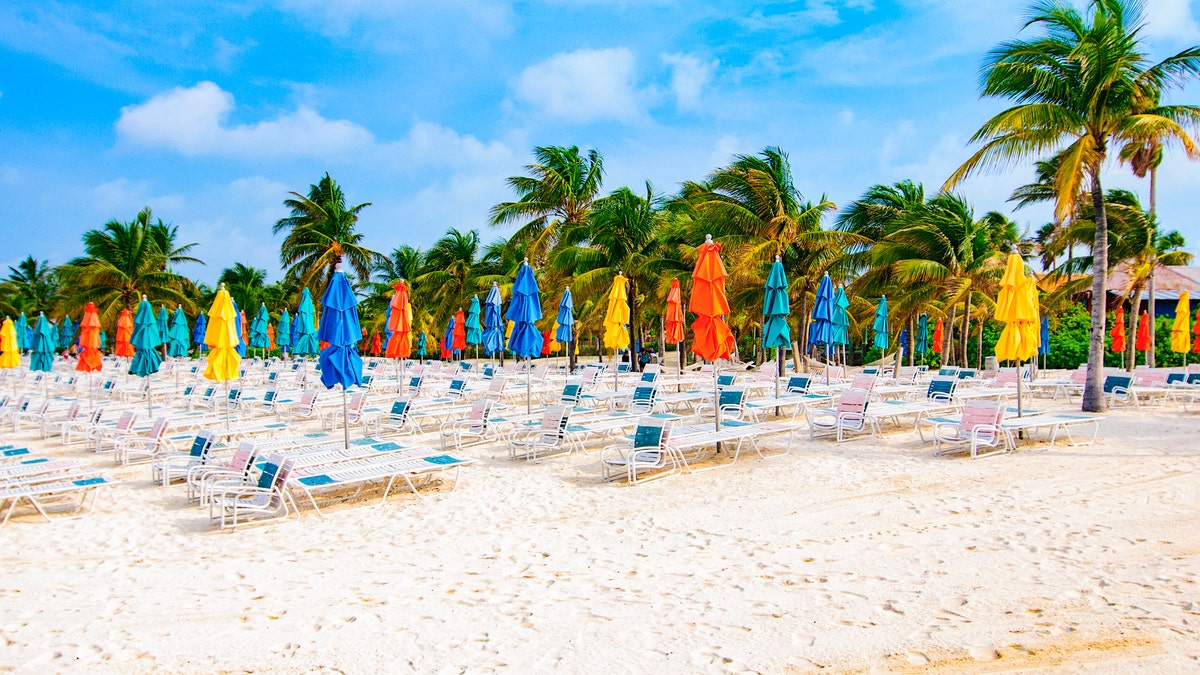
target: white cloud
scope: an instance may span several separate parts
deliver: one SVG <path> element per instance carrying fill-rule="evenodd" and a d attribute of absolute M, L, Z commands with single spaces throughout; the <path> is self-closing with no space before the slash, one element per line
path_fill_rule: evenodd
<path fill-rule="evenodd" d="M 1187 40 L 1193 40 L 1200 36 L 1200 29 L 1194 16 L 1188 0 L 1152 0 L 1145 5 L 1146 25 L 1144 31 L 1148 37 L 1173 39 L 1182 41 Z"/>
<path fill-rule="evenodd" d="M 678 108 L 686 110 L 693 110 L 697 108 L 704 88 L 711 82 L 714 72 L 719 65 L 719 61 L 704 62 L 694 56 L 681 53 L 663 54 L 659 57 L 672 68 L 671 88 L 676 97 Z"/>
<path fill-rule="evenodd" d="M 539 63 L 527 67 L 518 77 L 514 87 L 517 97 L 550 117 L 581 123 L 607 119 L 631 121 L 643 114 L 641 97 L 635 86 L 635 56 L 629 49 L 622 47 L 599 50 L 583 49 L 573 52 L 557 54 Z"/>
<path fill-rule="evenodd" d="M 92 187 L 92 200 L 91 204 L 95 211 L 103 217 L 126 221 L 130 220 L 144 207 L 149 206 L 153 208 L 158 216 L 167 220 L 163 213 L 167 211 L 181 211 L 186 203 L 184 196 L 178 193 L 161 195 L 153 195 L 148 182 L 144 181 L 133 182 L 125 178 L 118 179 Z"/>
<path fill-rule="evenodd" d="M 153 97 L 145 103 L 124 107 L 115 127 L 122 140 L 136 145 L 168 148 L 189 156 L 206 155 L 244 156 L 254 158 L 293 156 L 338 156 L 371 144 L 373 140 L 371 133 L 362 127 L 346 120 L 328 120 L 310 108 L 302 106 L 277 118 L 252 124 L 228 126 L 226 122 L 235 105 L 233 96 L 207 80 L 189 88 L 179 87 Z"/>

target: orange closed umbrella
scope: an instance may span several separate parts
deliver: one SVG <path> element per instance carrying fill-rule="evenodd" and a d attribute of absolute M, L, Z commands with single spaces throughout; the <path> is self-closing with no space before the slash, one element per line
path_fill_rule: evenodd
<path fill-rule="evenodd" d="M 83 319 L 80 324 L 80 349 L 79 358 L 74 369 L 81 372 L 96 372 L 102 369 L 102 361 L 100 353 L 100 323 L 95 305 L 90 302 L 85 306 Z"/>
<path fill-rule="evenodd" d="M 114 352 L 117 356 L 126 357 L 131 357 L 135 354 L 131 341 L 133 329 L 133 320 L 130 312 L 127 308 L 122 310 L 118 318 L 115 339 L 115 347 Z"/>
<path fill-rule="evenodd" d="M 1124 352 L 1126 348 L 1126 333 L 1124 325 L 1125 321 L 1125 315 L 1123 307 L 1118 307 L 1115 318 L 1114 325 L 1110 332 L 1112 352 L 1120 354 Z"/>
<path fill-rule="evenodd" d="M 381 353 L 382 345 L 381 336 L 375 331 L 371 336 L 371 340 L 370 353 L 374 356 L 379 356 Z"/>
<path fill-rule="evenodd" d="M 732 333 L 723 320 L 730 312 L 725 286 L 726 271 L 719 255 L 720 245 L 712 241 L 711 235 L 706 235 L 706 242 L 699 247 L 699 254 L 693 274 L 693 286 L 688 309 L 699 316 L 692 324 L 694 336 L 692 351 L 706 360 L 713 361 L 728 357 L 732 351 Z"/>
<path fill-rule="evenodd" d="M 273 350 L 277 348 L 277 345 L 275 339 L 275 329 L 272 324 L 268 323 L 267 329 L 268 341 L 268 349 Z"/>
<path fill-rule="evenodd" d="M 1149 318 L 1147 312 L 1142 312 L 1140 317 L 1136 336 L 1135 349 L 1139 351 L 1147 351 L 1150 345 L 1149 326 Z"/>
<path fill-rule="evenodd" d="M 412 311 L 409 301 L 409 292 L 406 284 L 402 281 L 393 287 L 395 291 L 390 304 L 391 312 L 388 323 L 388 329 L 391 333 L 386 349 L 385 356 L 389 358 L 410 358 L 412 346 Z"/>
<path fill-rule="evenodd" d="M 933 343 L 934 351 L 939 351 L 944 341 L 944 328 L 943 319 L 939 318 L 935 326 L 933 337 Z"/>
<path fill-rule="evenodd" d="M 1196 314 L 1195 320 L 1193 324 L 1192 332 L 1194 336 L 1193 347 L 1193 353 L 1200 353 L 1200 308 L 1198 308 Z"/>
<path fill-rule="evenodd" d="M 667 298 L 666 312 L 664 319 L 665 340 L 669 344 L 677 344 L 681 342 L 684 336 L 683 332 L 684 318 L 681 300 L 681 291 L 678 279 L 673 279 Z"/>

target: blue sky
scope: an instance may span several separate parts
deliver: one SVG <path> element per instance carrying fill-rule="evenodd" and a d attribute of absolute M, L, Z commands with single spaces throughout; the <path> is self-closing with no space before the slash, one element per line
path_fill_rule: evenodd
<path fill-rule="evenodd" d="M 486 226 L 487 208 L 510 198 L 502 179 L 521 172 L 536 144 L 599 148 L 606 160 L 606 189 L 650 181 L 667 193 L 741 154 L 778 144 L 790 153 L 798 187 L 810 199 L 825 194 L 842 206 L 873 184 L 912 178 L 934 191 L 966 156 L 969 135 L 1003 102 L 978 100 L 977 73 L 984 52 L 1018 32 L 1027 3 L 1021 0 L 816 0 L 764 2 L 673 0 L 232 0 L 184 3 L 130 3 L 9 0 L 0 7 L 0 143 L 1 265 L 11 265 L 29 253 L 57 264 L 81 253 L 80 233 L 114 218 L 129 221 L 143 205 L 174 225 L 208 265 L 181 271 L 210 282 L 233 261 L 266 267 L 271 279 L 279 278 L 278 239 L 269 232 L 288 190 L 304 192 L 328 170 L 343 186 L 352 203 L 371 201 L 360 221 L 367 245 L 385 253 L 400 244 L 428 245 L 449 227 L 480 229 L 486 241 L 503 233 Z M 1173 151 L 1161 170 L 1159 201 L 1164 226 L 1181 230 L 1200 251 L 1195 195 L 1200 166 Z M 1200 0 L 1149 0 L 1146 37 L 1158 58 L 1200 41 Z M 1033 175 L 1023 166 L 1010 173 L 972 178 L 961 189 L 980 212 L 1011 209 L 1004 199 Z M 1115 165 L 1107 173 L 1105 185 L 1147 189 Z M 1012 215 L 1032 229 L 1047 219 L 1048 211 L 1030 209 Z M 1200 88 L 1195 85 L 1172 101 L 1196 102 Z"/>

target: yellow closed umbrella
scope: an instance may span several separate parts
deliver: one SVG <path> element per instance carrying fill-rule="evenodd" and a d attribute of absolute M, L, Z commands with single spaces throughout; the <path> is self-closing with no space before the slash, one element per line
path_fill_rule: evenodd
<path fill-rule="evenodd" d="M 604 330 L 603 343 L 605 347 L 614 350 L 614 365 L 617 361 L 616 350 L 627 349 L 630 344 L 630 337 L 626 326 L 629 322 L 630 316 L 628 305 L 627 278 L 618 273 L 614 278 L 613 284 L 608 295 L 608 302 L 606 314 L 603 323 Z M 617 388 L 617 369 L 614 367 L 614 388 Z"/>
<path fill-rule="evenodd" d="M 1001 281 L 1001 289 L 997 299 L 994 318 L 1006 324 L 995 347 L 995 354 L 1000 361 L 1014 360 L 1019 363 L 1035 356 L 1040 342 L 1040 332 L 1037 289 L 1034 279 L 1026 275 L 1024 262 L 1018 254 L 1010 254 L 1007 261 L 1005 273 Z M 1017 394 L 1018 416 L 1023 414 L 1023 397 L 1021 389 L 1024 374 L 1018 373 L 1018 390 Z"/>
<path fill-rule="evenodd" d="M 0 327 L 0 369 L 9 369 L 18 367 L 20 364 L 20 356 L 15 326 L 11 318 L 6 317 Z"/>
<path fill-rule="evenodd" d="M 1191 348 L 1190 303 L 1189 292 L 1183 291 L 1180 296 L 1176 309 L 1175 316 L 1171 331 L 1171 351 L 1184 354 L 1184 362 L 1186 366 L 1186 355 Z"/>
<path fill-rule="evenodd" d="M 239 378 L 240 362 L 241 358 L 237 351 L 239 336 L 236 329 L 235 318 L 236 314 L 231 297 L 222 283 L 208 313 L 208 322 L 205 334 L 205 343 L 209 349 L 204 377 L 212 381 L 226 383 L 226 425 L 229 421 L 228 394 L 228 381 Z"/>

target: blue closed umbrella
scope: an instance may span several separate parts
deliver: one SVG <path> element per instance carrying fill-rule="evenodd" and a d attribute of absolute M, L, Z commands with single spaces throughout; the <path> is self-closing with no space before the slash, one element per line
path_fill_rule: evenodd
<path fill-rule="evenodd" d="M 43 314 L 39 314 L 33 329 L 33 337 L 31 341 L 31 347 L 30 370 L 35 371 L 49 372 L 53 369 L 54 352 L 57 345 L 54 334 L 53 327 Z"/>
<path fill-rule="evenodd" d="M 874 334 L 873 343 L 875 347 L 885 351 L 887 350 L 889 343 L 888 310 L 887 305 L 886 296 L 882 296 L 878 305 L 873 326 Z"/>
<path fill-rule="evenodd" d="M 177 306 L 168 334 L 167 351 L 168 356 L 175 358 L 181 358 L 188 356 L 188 338 L 189 334 L 186 316 L 181 306 Z"/>
<path fill-rule="evenodd" d="M 28 351 L 31 346 L 31 330 L 26 316 L 23 311 L 14 323 L 19 351 Z"/>
<path fill-rule="evenodd" d="M 169 327 L 169 316 L 165 306 L 160 306 L 157 317 L 157 322 L 158 336 L 160 340 L 160 346 L 168 343 L 170 338 Z"/>
<path fill-rule="evenodd" d="M 318 339 L 329 344 L 320 354 L 319 361 L 322 384 L 328 389 L 341 384 L 343 391 L 343 413 L 345 444 L 349 448 L 348 418 L 346 414 L 346 388 L 352 385 L 362 386 L 362 361 L 357 351 L 357 345 L 361 337 L 361 327 L 357 310 L 357 300 L 346 276 L 338 265 L 322 298 L 323 311 L 317 333 Z"/>
<path fill-rule="evenodd" d="M 828 351 L 828 347 L 832 342 L 832 337 L 834 293 L 830 276 L 826 273 L 822 277 L 816 293 L 809 333 L 809 345 L 824 345 Z"/>
<path fill-rule="evenodd" d="M 473 296 L 469 305 L 465 319 L 466 325 L 466 329 L 465 340 L 468 345 L 481 345 L 483 342 L 483 337 L 482 326 L 480 322 L 481 307 L 478 296 Z"/>
<path fill-rule="evenodd" d="M 506 315 L 507 319 L 513 322 L 513 329 L 507 347 L 520 358 L 530 359 L 541 354 L 543 338 L 535 323 L 542 318 L 538 286 L 533 271 L 528 262 L 524 262 L 518 270 L 513 287 L 513 296 Z M 527 368 L 527 413 L 531 413 L 531 385 Z"/>
<path fill-rule="evenodd" d="M 831 343 L 835 345 L 848 346 L 850 342 L 849 301 L 843 288 L 839 287 L 834 294 L 831 336 Z"/>
<path fill-rule="evenodd" d="M 448 353 L 452 354 L 455 350 L 453 350 L 453 331 L 455 323 L 454 317 L 452 316 L 449 321 L 442 342 L 442 358 L 446 357 Z"/>
<path fill-rule="evenodd" d="M 556 319 L 558 326 L 555 336 L 555 340 L 565 345 L 571 342 L 574 338 L 574 328 L 575 320 L 573 310 L 573 299 L 570 288 L 565 289 L 561 298 Z"/>
<path fill-rule="evenodd" d="M 901 331 L 898 337 L 898 347 L 902 355 L 908 353 L 908 346 L 909 332 L 907 326 L 901 330 Z"/>
<path fill-rule="evenodd" d="M 202 354 L 209 350 L 205 341 L 205 336 L 207 328 L 207 319 L 204 312 L 200 312 L 195 323 L 192 336 L 194 345 L 196 345 L 197 351 Z"/>
<path fill-rule="evenodd" d="M 267 330 L 269 323 L 269 315 L 265 304 L 260 304 L 260 308 L 254 319 L 251 322 L 249 328 L 249 347 L 265 350 L 269 347 L 269 338 Z"/>
<path fill-rule="evenodd" d="M 1041 317 L 1040 334 L 1040 343 L 1038 347 L 1038 355 L 1048 356 L 1050 353 L 1050 337 L 1048 317 L 1044 315 Z"/>
<path fill-rule="evenodd" d="M 928 324 L 928 315 L 923 313 L 918 318 L 917 334 L 914 346 L 914 353 L 919 354 L 925 354 L 928 348 L 929 333 Z"/>
<path fill-rule="evenodd" d="M 60 323 L 59 330 L 59 349 L 68 349 L 74 341 L 74 337 L 75 327 L 69 316 L 65 316 Z"/>
<path fill-rule="evenodd" d="M 281 355 L 288 352 L 291 344 L 292 324 L 292 319 L 287 309 L 285 307 L 278 321 L 276 333 L 276 342 L 281 350 Z"/>
<path fill-rule="evenodd" d="M 312 356 L 316 355 L 320 352 L 319 341 L 314 325 L 315 310 L 310 290 L 304 287 L 300 303 L 293 321 L 292 346 L 293 355 Z"/>
<path fill-rule="evenodd" d="M 502 323 L 502 302 L 498 286 L 494 281 L 484 303 L 484 316 L 483 349 L 484 353 L 490 356 L 502 351 L 504 344 L 504 331 Z"/>
<path fill-rule="evenodd" d="M 158 349 L 163 341 L 159 334 L 158 321 L 151 305 L 144 295 L 135 315 L 133 329 L 130 340 L 135 352 L 130 364 L 129 374 L 144 378 L 148 377 L 158 371 L 162 361 Z M 146 396 L 148 412 L 152 411 L 150 394 L 148 390 Z"/>
<path fill-rule="evenodd" d="M 231 300 L 234 311 L 234 324 L 238 342 L 236 350 L 240 357 L 246 358 L 246 344 L 242 337 L 243 332 L 242 313 L 235 300 Z"/>

